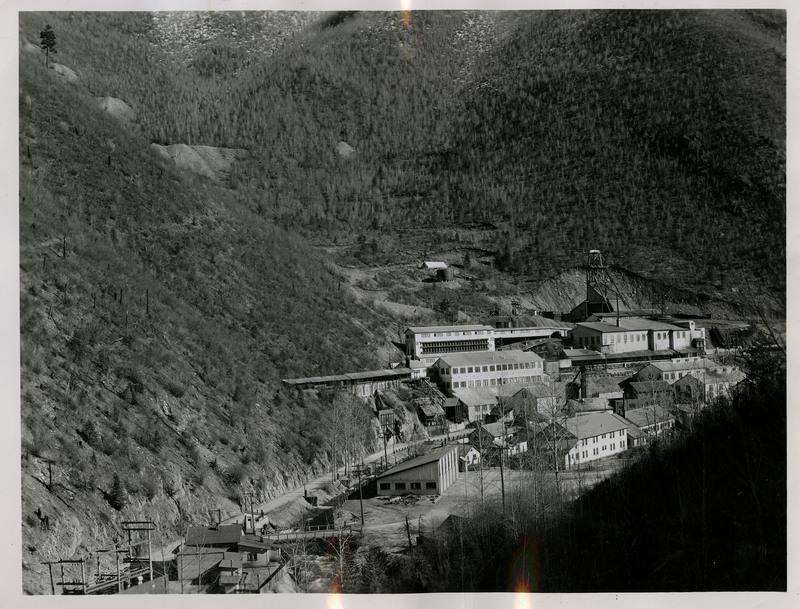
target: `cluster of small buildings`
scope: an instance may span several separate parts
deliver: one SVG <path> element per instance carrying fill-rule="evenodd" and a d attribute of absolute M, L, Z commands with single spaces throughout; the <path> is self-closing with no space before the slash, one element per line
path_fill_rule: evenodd
<path fill-rule="evenodd" d="M 511 456 L 546 447 L 565 468 L 607 457 L 642 445 L 669 431 L 720 396 L 728 396 L 745 375 L 735 366 L 718 364 L 707 357 L 706 329 L 692 321 L 641 311 L 619 311 L 600 290 L 606 267 L 598 252 L 592 251 L 587 274 L 587 300 L 562 318 L 570 322 L 539 318 L 540 325 L 514 328 L 510 323 L 408 327 L 405 332 L 405 362 L 389 370 L 310 379 L 290 379 L 285 382 L 301 387 L 315 386 L 348 388 L 365 397 L 396 384 L 425 383 L 427 394 L 413 399 L 413 407 L 424 427 L 442 432 L 466 425 L 472 429 L 454 461 L 449 452 L 409 461 L 380 482 L 379 494 L 441 492 L 453 481 L 447 474 L 434 478 L 430 472 L 448 472 L 453 464 L 470 467 L 489 453 Z M 396 423 L 393 410 L 375 399 L 382 430 Z M 426 268 L 444 271 L 432 262 Z"/>
<path fill-rule="evenodd" d="M 187 530 L 184 543 L 176 549 L 174 555 L 169 557 L 174 563 L 175 582 L 170 582 L 174 592 L 190 592 L 194 590 L 205 592 L 240 593 L 263 593 L 273 591 L 275 586 L 283 577 L 287 560 L 278 546 L 260 536 L 245 534 L 240 524 L 219 525 L 215 526 L 190 526 Z"/>
<path fill-rule="evenodd" d="M 496 344 L 497 330 L 487 326 L 455 326 L 413 327 L 406 330 L 406 368 L 424 370 L 424 376 L 436 385 L 445 400 L 458 400 L 459 406 L 451 410 L 475 428 L 461 452 L 462 462 L 476 462 L 483 447 L 511 456 L 539 446 L 557 447 L 556 454 L 566 467 L 610 456 L 643 444 L 668 431 L 719 396 L 728 395 L 745 376 L 733 365 L 720 365 L 705 357 L 706 333 L 691 320 L 664 320 L 599 312 L 568 330 L 557 367 L 531 350 L 499 350 Z M 552 336 L 550 327 L 539 334 Z"/>

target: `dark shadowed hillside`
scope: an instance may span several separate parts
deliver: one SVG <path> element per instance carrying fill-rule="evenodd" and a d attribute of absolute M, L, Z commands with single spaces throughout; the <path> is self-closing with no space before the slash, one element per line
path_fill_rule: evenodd
<path fill-rule="evenodd" d="M 590 592 L 786 591 L 787 587 L 787 490 L 785 368 L 765 352 L 758 350 L 759 365 L 751 371 L 758 377 L 730 402 L 721 401 L 670 438 L 651 445 L 641 459 L 632 459 L 621 472 L 597 485 L 574 502 L 565 503 L 549 495 L 541 512 L 531 507 L 537 490 L 529 487 L 509 491 L 502 514 L 498 506 L 483 509 L 477 504 L 458 526 L 440 528 L 433 542 L 415 547 L 409 560 L 381 564 L 353 586 L 381 585 L 385 591 L 453 592 L 530 591 L 553 593 Z"/>

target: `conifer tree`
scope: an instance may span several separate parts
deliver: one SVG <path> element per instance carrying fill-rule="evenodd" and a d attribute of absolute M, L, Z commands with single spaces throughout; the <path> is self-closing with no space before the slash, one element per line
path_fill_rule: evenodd
<path fill-rule="evenodd" d="M 118 473 L 115 473 L 114 476 L 111 490 L 107 495 L 107 499 L 112 508 L 119 511 L 124 508 L 128 501 L 127 492 L 124 484 Z"/>
<path fill-rule="evenodd" d="M 41 46 L 46 50 L 46 65 L 49 66 L 49 53 L 57 54 L 56 45 L 56 38 L 51 26 L 49 24 L 40 32 Z"/>

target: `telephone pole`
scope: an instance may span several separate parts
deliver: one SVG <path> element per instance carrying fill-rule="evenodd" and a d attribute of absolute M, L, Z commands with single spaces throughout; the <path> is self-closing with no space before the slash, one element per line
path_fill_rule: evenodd
<path fill-rule="evenodd" d="M 363 497 L 362 488 L 362 481 L 361 477 L 364 466 L 363 460 L 362 458 L 362 463 L 358 466 L 359 486 L 359 495 L 360 509 L 361 523 L 363 528 L 364 522 Z"/>

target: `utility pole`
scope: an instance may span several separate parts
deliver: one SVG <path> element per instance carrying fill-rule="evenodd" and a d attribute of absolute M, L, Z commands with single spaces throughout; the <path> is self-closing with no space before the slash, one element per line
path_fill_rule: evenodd
<path fill-rule="evenodd" d="M 501 408 L 502 431 L 503 435 L 500 450 L 500 464 L 501 486 L 502 510 L 505 515 L 505 499 L 504 476 L 504 454 L 507 443 L 505 428 L 505 418 Z"/>
<path fill-rule="evenodd" d="M 388 425 L 387 423 L 384 427 L 383 438 L 384 436 L 384 453 L 386 468 L 387 469 L 389 468 L 388 455 L 387 445 L 388 441 L 388 437 L 389 433 Z"/>
<path fill-rule="evenodd" d="M 363 498 L 362 487 L 362 479 L 361 481 L 362 472 L 364 465 L 362 458 L 362 464 L 358 467 L 359 483 L 359 495 L 360 509 L 361 523 L 363 528 L 364 522 Z"/>

